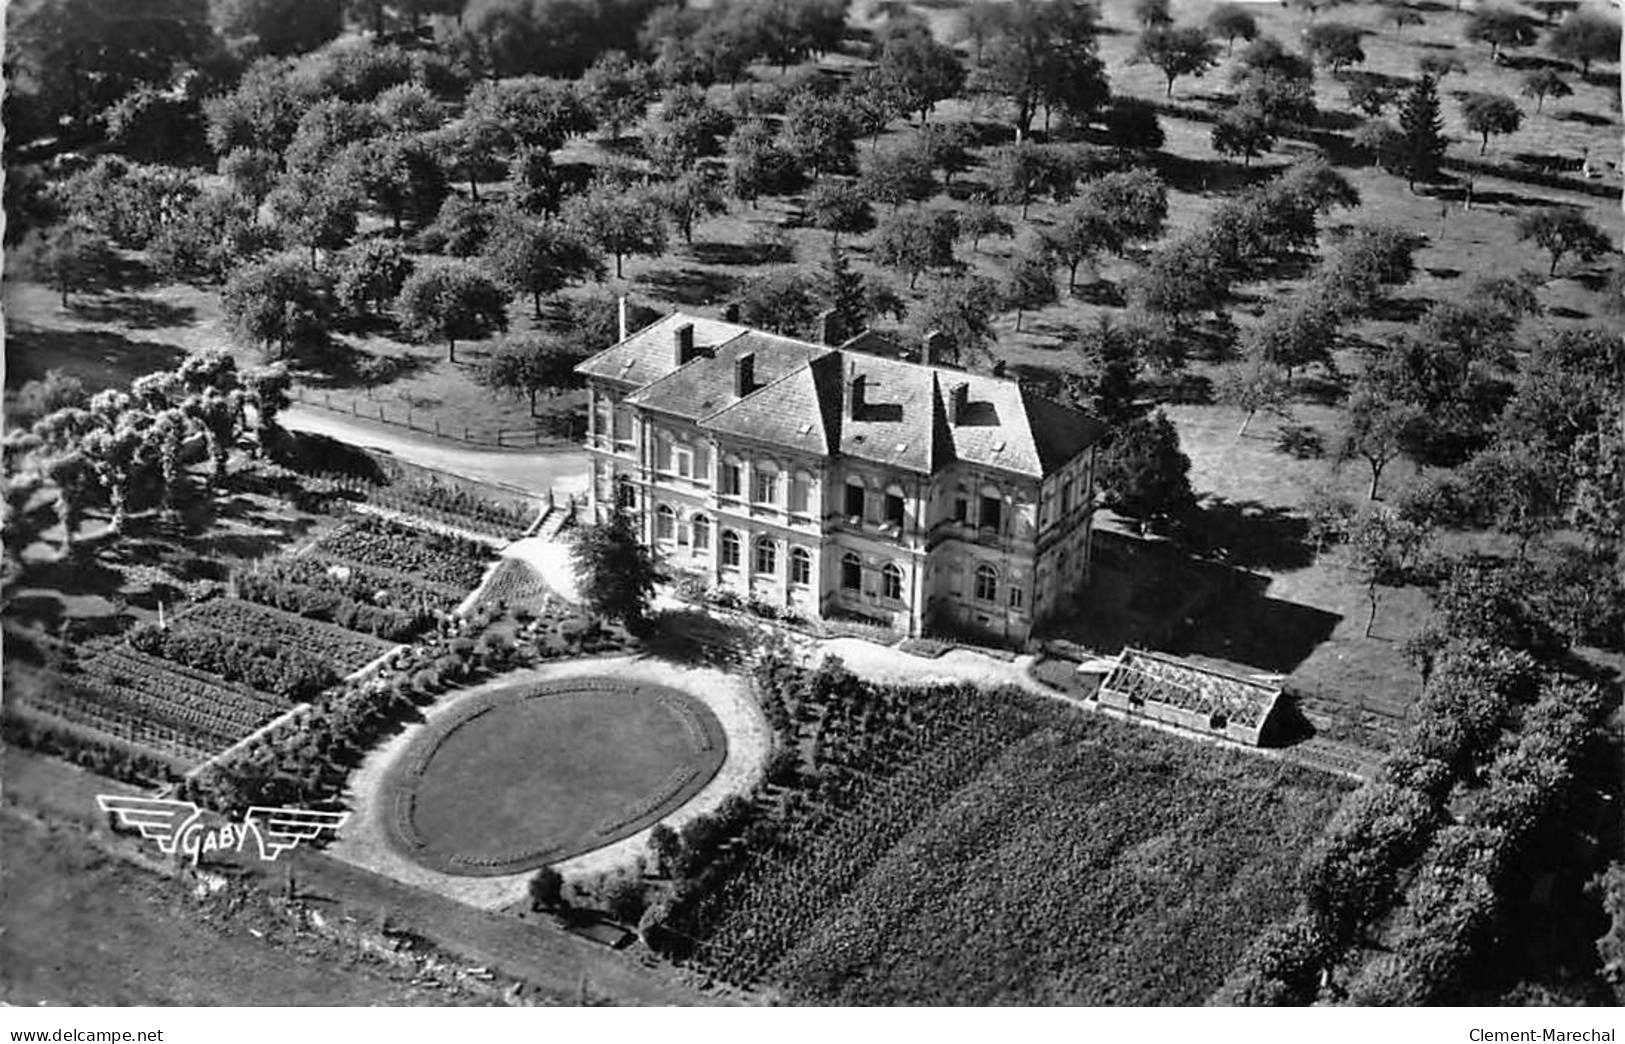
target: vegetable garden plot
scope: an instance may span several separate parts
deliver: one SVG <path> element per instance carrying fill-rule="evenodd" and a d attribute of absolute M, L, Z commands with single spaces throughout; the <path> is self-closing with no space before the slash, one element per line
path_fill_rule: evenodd
<path fill-rule="evenodd" d="M 360 515 L 342 527 L 318 541 L 315 547 L 323 555 L 356 563 L 368 568 L 382 568 L 419 577 L 432 583 L 455 587 L 466 593 L 479 583 L 487 566 L 495 554 L 489 547 L 473 540 L 422 530 L 374 515 Z"/>
<path fill-rule="evenodd" d="M 396 643 L 292 614 L 267 606 L 231 598 L 221 598 L 202 603 L 180 617 L 174 625 L 185 629 L 206 629 L 228 634 L 238 634 L 271 641 L 311 654 L 331 664 L 338 674 L 348 674 L 393 648 Z"/>

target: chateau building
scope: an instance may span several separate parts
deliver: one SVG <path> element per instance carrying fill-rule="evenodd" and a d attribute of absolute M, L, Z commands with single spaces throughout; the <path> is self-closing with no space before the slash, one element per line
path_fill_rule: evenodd
<path fill-rule="evenodd" d="M 580 364 L 589 388 L 590 503 L 597 519 L 616 507 L 629 511 L 671 572 L 701 576 L 708 584 L 813 617 L 856 616 L 912 635 L 934 625 L 974 631 L 1007 641 L 1024 641 L 1036 623 L 1064 608 L 1089 575 L 1096 444 L 1104 430 L 1098 422 L 1022 388 L 1016 381 L 796 340 L 705 317 L 674 313 Z"/>

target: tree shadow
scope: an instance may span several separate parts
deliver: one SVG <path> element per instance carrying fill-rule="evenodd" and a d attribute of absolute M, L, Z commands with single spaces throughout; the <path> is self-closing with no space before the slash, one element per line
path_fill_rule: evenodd
<path fill-rule="evenodd" d="M 1313 563 L 1313 553 L 1306 540 L 1307 521 L 1284 507 L 1263 504 L 1255 500 L 1232 501 L 1216 495 L 1207 495 L 1186 527 L 1189 539 L 1207 555 L 1234 567 L 1280 570 L 1303 568 Z"/>
<path fill-rule="evenodd" d="M 196 318 L 196 310 L 190 306 L 173 304 L 164 301 L 132 294 L 119 294 L 90 299 L 72 301 L 68 309 L 76 318 L 91 322 L 114 323 L 138 330 L 148 330 L 165 327 L 175 327 L 193 323 Z"/>
<path fill-rule="evenodd" d="M 1388 297 L 1381 300 L 1372 307 L 1370 315 L 1377 320 L 1410 323 L 1417 321 L 1428 309 L 1432 303 L 1429 299 L 1410 297 Z"/>
<path fill-rule="evenodd" d="M 1464 273 L 1461 269 L 1446 267 L 1426 267 L 1424 270 L 1430 275 L 1435 278 L 1443 280 L 1452 280 L 1460 277 Z"/>
<path fill-rule="evenodd" d="M 1164 153 L 1157 153 L 1157 171 L 1171 189 L 1193 194 L 1223 193 L 1246 188 L 1268 181 L 1280 172 L 1282 164 L 1260 163 L 1250 166 L 1219 160 L 1202 160 Z"/>
<path fill-rule="evenodd" d="M 1585 320 L 1591 318 L 1591 313 L 1564 306 L 1555 306 L 1548 308 L 1547 313 L 1555 317 L 1576 320 Z"/>
<path fill-rule="evenodd" d="M 753 266 L 787 261 L 785 246 L 777 243 L 744 243 L 698 242 L 688 248 L 696 260 L 703 264 Z"/>
<path fill-rule="evenodd" d="M 1264 584 L 1242 583 L 1230 592 L 1213 600 L 1204 614 L 1170 643 L 1167 650 L 1182 655 L 1196 655 L 1242 664 L 1277 674 L 1288 675 L 1307 659 L 1314 649 L 1330 638 L 1341 617 L 1336 613 L 1264 595 Z"/>
<path fill-rule="evenodd" d="M 79 379 L 91 393 L 114 387 L 125 388 L 137 377 L 153 372 L 176 368 L 185 357 L 185 351 L 174 345 L 149 341 L 137 341 L 113 332 L 93 330 L 46 330 L 20 324 L 7 329 L 5 385 L 14 388 L 30 380 L 42 379 L 48 370 L 60 370 Z"/>
<path fill-rule="evenodd" d="M 726 300 L 736 292 L 740 283 L 739 278 L 725 273 L 693 268 L 663 267 L 643 272 L 637 280 L 663 296 L 688 306 L 707 306 Z"/>
<path fill-rule="evenodd" d="M 1566 110 L 1559 113 L 1554 113 L 1553 118 L 1560 121 L 1580 123 L 1589 127 L 1612 126 L 1616 121 L 1613 117 L 1574 110 Z"/>

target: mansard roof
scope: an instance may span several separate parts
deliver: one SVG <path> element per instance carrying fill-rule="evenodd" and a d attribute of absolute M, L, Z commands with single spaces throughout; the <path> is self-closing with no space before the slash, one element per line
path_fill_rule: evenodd
<path fill-rule="evenodd" d="M 1046 399 L 1008 379 L 823 346 L 681 312 L 661 320 L 580 364 L 577 372 L 628 387 L 628 404 L 691 420 L 704 429 L 801 452 L 844 456 L 927 474 L 955 463 L 971 464 L 1037 478 L 1052 473 L 1099 439 L 1105 428 L 1092 418 Z M 749 378 L 741 388 L 742 360 Z"/>

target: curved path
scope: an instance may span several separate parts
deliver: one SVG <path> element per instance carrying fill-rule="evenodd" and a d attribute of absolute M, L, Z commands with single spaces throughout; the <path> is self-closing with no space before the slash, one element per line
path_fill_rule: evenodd
<path fill-rule="evenodd" d="M 288 429 L 323 435 L 360 447 L 385 451 L 398 459 L 479 480 L 510 485 L 540 494 L 551 488 L 560 495 L 587 492 L 588 464 L 585 451 L 578 448 L 555 450 L 495 450 L 475 448 L 422 433 L 404 432 L 326 409 L 293 403 L 279 414 L 279 422 Z"/>
<path fill-rule="evenodd" d="M 526 683 L 592 675 L 658 683 L 680 689 L 705 703 L 720 722 L 727 737 L 727 752 L 721 769 L 699 793 L 661 821 L 677 829 L 700 813 L 712 811 L 731 795 L 744 792 L 763 776 L 771 745 L 771 733 L 751 693 L 748 678 L 712 669 L 689 667 L 644 655 L 568 660 L 505 675 L 483 685 L 444 694 L 425 711 L 425 721 L 411 724 L 372 750 L 351 776 L 344 800 L 355 813 L 327 853 L 336 859 L 485 910 L 499 910 L 528 900 L 529 873 L 475 878 L 428 870 L 393 849 L 381 824 L 383 785 L 389 768 L 421 731 L 467 701 L 496 690 Z M 647 852 L 648 828 L 614 843 L 555 865 L 567 880 L 630 865 Z"/>

